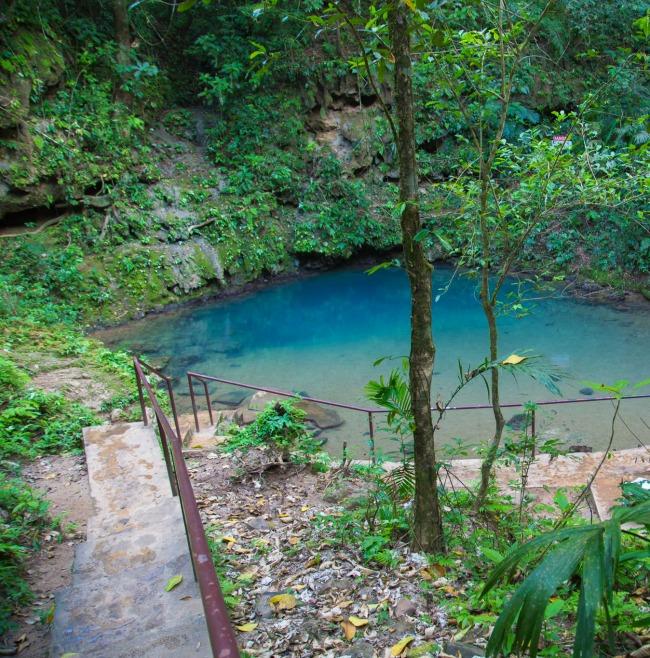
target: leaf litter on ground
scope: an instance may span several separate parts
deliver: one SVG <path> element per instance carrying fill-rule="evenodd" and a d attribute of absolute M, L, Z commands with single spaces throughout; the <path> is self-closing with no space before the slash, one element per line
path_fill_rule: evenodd
<path fill-rule="evenodd" d="M 426 645 L 441 647 L 458 630 L 449 626 L 445 612 L 421 588 L 422 570 L 427 570 L 439 597 L 449 597 L 443 567 L 428 565 L 424 556 L 412 552 L 405 543 L 395 546 L 395 565 L 374 566 L 362 563 L 358 547 L 341 542 L 333 542 L 327 527 L 314 523 L 319 515 L 341 515 L 342 505 L 324 500 L 325 488 L 341 475 L 335 472 L 315 473 L 305 467 L 289 465 L 241 478 L 233 476 L 237 470 L 228 455 L 220 455 L 220 460 L 209 460 L 194 453 L 188 462 L 203 519 L 218 551 L 222 585 L 231 604 L 231 620 L 239 632 L 240 647 L 250 655 L 262 658 L 344 658 L 387 658 L 406 654 L 414 647 L 424 650 L 422 656 L 427 657 Z M 351 489 L 362 489 L 367 483 L 346 472 L 345 477 L 352 480 Z"/>

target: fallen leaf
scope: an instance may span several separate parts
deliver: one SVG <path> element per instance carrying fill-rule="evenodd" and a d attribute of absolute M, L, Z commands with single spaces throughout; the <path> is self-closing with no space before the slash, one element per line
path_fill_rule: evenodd
<path fill-rule="evenodd" d="M 299 537 L 295 536 L 291 536 L 290 538 L 289 536 L 289 544 L 294 545 L 298 544 L 300 540 Z"/>
<path fill-rule="evenodd" d="M 223 536 L 222 538 L 222 542 L 225 542 L 231 544 L 236 543 L 237 540 L 234 537 L 230 536 Z"/>
<path fill-rule="evenodd" d="M 347 621 L 342 621 L 341 624 L 345 636 L 347 640 L 351 640 L 355 637 L 356 629 L 355 625 Z"/>
<path fill-rule="evenodd" d="M 346 600 L 335 604 L 338 608 L 344 609 L 348 607 L 354 603 L 354 601 L 350 600 Z"/>
<path fill-rule="evenodd" d="M 315 556 L 309 560 L 306 564 L 306 568 L 314 567 L 320 565 L 320 564 L 322 560 L 320 556 Z"/>
<path fill-rule="evenodd" d="M 528 357 L 520 356 L 516 354 L 512 354 L 504 360 L 502 361 L 502 365 L 517 365 L 524 361 Z"/>
<path fill-rule="evenodd" d="M 305 512 L 309 510 L 309 505 L 303 505 L 301 508 L 301 512 Z"/>
<path fill-rule="evenodd" d="M 434 574 L 438 577 L 442 577 L 446 575 L 446 569 L 443 565 L 436 563 L 431 565 L 427 568 L 432 574 Z"/>
<path fill-rule="evenodd" d="M 183 581 L 183 576 L 180 574 L 172 576 L 168 581 L 164 589 L 167 593 L 172 590 L 176 587 Z"/>
<path fill-rule="evenodd" d="M 406 636 L 396 644 L 392 646 L 390 652 L 390 656 L 394 657 L 401 656 L 405 651 L 409 645 L 416 639 L 412 636 Z"/>
<path fill-rule="evenodd" d="M 433 576 L 431 572 L 430 572 L 428 568 L 422 568 L 420 572 L 421 577 L 426 581 L 430 581 L 433 580 Z"/>
<path fill-rule="evenodd" d="M 286 593 L 282 593 L 269 598 L 269 604 L 273 607 L 275 611 L 290 610 L 296 607 L 297 603 L 296 599 L 293 595 Z"/>
<path fill-rule="evenodd" d="M 250 622 L 245 624 L 236 626 L 237 629 L 242 632 L 250 632 L 254 630 L 258 627 L 258 623 L 252 622 Z"/>
<path fill-rule="evenodd" d="M 45 616 L 45 624 L 49 625 L 53 623 L 55 612 L 55 604 L 53 603 L 49 608 Z"/>
<path fill-rule="evenodd" d="M 350 616 L 347 620 L 357 628 L 365 626 L 369 623 L 369 619 L 363 619 L 357 616 Z"/>

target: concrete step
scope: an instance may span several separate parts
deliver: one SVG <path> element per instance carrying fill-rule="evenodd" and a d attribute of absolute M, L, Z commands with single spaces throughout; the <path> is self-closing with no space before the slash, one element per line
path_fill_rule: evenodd
<path fill-rule="evenodd" d="M 121 511 L 147 507 L 171 496 L 171 490 L 166 469 L 155 434 L 151 426 L 144 426 L 140 423 L 122 423 L 113 425 L 91 427 L 84 430 L 84 439 L 91 494 L 94 500 L 96 514 L 101 517 L 108 518 Z"/>
<path fill-rule="evenodd" d="M 88 520 L 87 529 L 87 536 L 88 540 L 101 538 L 137 528 L 144 528 L 161 523 L 166 523 L 170 526 L 183 525 L 183 521 L 179 497 L 170 497 L 161 500 L 154 505 L 134 508 L 135 509 L 123 508 L 108 516 L 93 516 Z"/>
<path fill-rule="evenodd" d="M 116 534 L 98 538 L 92 538 L 76 547 L 73 571 L 73 584 L 79 584 L 86 581 L 104 577 L 111 578 L 125 573 L 130 570 L 142 570 L 158 563 L 169 563 L 179 556 L 186 555 L 189 550 L 182 519 L 177 517 L 171 523 L 167 518 L 156 523 L 139 526 Z"/>
<path fill-rule="evenodd" d="M 59 591 L 56 595 L 56 616 L 52 631 L 52 656 L 57 658 L 68 653 L 114 656 L 113 646 L 132 642 L 133 647 L 137 649 L 141 634 L 167 636 L 170 628 L 199 620 L 204 620 L 203 610 L 198 587 L 194 580 L 190 560 L 186 550 L 184 554 L 168 562 L 154 564 L 147 568 L 133 569 L 116 573 L 110 577 L 97 578 Z M 163 591 L 169 579 L 178 574 L 183 575 L 183 581 L 170 592 Z"/>
<path fill-rule="evenodd" d="M 89 658 L 212 658 L 212 654 L 204 618 L 200 616 L 195 618 L 187 623 L 169 628 L 154 629 L 137 635 L 103 649 L 83 654 Z"/>

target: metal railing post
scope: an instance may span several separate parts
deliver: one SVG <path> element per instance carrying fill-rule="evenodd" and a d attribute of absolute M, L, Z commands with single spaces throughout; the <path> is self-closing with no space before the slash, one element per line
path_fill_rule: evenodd
<path fill-rule="evenodd" d="M 193 386 L 192 374 L 188 373 L 187 376 L 193 414 L 194 418 L 195 428 L 196 432 L 200 431 L 196 402 Z"/>
<path fill-rule="evenodd" d="M 146 409 L 142 387 L 142 385 L 136 364 L 137 362 L 137 357 L 134 357 L 134 370 L 138 393 L 142 416 L 143 425 L 148 426 L 148 421 Z"/>
<path fill-rule="evenodd" d="M 171 408 L 176 431 L 178 438 L 181 439 L 181 434 L 179 422 L 173 390 L 170 378 L 165 378 Z"/>
<path fill-rule="evenodd" d="M 175 471 L 169 451 L 168 441 L 161 423 L 159 419 L 157 419 L 163 454 L 173 496 L 178 496 L 178 485 Z"/>
<path fill-rule="evenodd" d="M 214 425 L 213 414 L 211 402 L 207 383 L 204 379 L 202 382 L 204 388 L 205 396 L 209 414 L 210 425 Z"/>
<path fill-rule="evenodd" d="M 376 462 L 376 457 L 374 435 L 374 425 L 372 412 L 368 412 L 369 434 L 370 439 L 369 440 L 371 456 L 371 460 L 374 465 Z"/>
<path fill-rule="evenodd" d="M 536 437 L 536 412 L 534 407 L 533 406 L 531 413 L 531 429 L 532 437 Z"/>

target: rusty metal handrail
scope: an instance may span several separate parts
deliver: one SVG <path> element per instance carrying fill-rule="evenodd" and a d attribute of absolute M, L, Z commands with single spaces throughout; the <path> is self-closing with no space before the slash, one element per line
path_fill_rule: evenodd
<path fill-rule="evenodd" d="M 139 359 L 137 360 L 142 369 L 154 374 L 165 382 L 177 436 L 181 436 L 180 428 L 173 388 L 173 380 L 159 370 Z M 140 381 L 136 378 L 138 385 L 138 389 L 141 408 L 144 417 L 145 413 L 144 402 Z"/>
<path fill-rule="evenodd" d="M 366 413 L 368 418 L 370 450 L 374 460 L 375 453 L 374 440 L 374 428 L 373 413 L 387 413 L 387 410 L 379 408 L 372 408 L 320 399 L 267 387 L 260 387 L 190 371 L 188 371 L 187 376 L 191 402 L 196 431 L 200 432 L 200 427 L 193 383 L 193 378 L 200 380 L 203 386 L 211 424 L 213 424 L 213 414 L 212 405 L 207 385 L 208 380 L 251 390 L 265 392 L 286 397 L 298 397 L 302 400 L 328 406 Z"/>
<path fill-rule="evenodd" d="M 295 397 L 322 405 L 362 412 L 368 415 L 370 451 L 374 461 L 375 450 L 373 414 L 388 414 L 388 409 L 377 407 L 373 408 L 321 399 L 308 396 L 303 396 L 279 389 L 257 386 L 236 381 L 204 374 L 193 371 L 187 371 L 187 377 L 196 431 L 200 431 L 195 392 L 193 386 L 193 380 L 196 379 L 202 383 L 211 424 L 213 424 L 213 409 L 208 389 L 207 382 L 215 382 L 247 389 L 275 394 L 284 397 Z M 620 396 L 605 396 L 561 399 L 557 400 L 545 400 L 530 402 L 536 406 L 547 406 L 578 403 L 636 399 L 650 399 L 650 394 Z M 482 410 L 493 409 L 491 404 L 471 404 L 469 405 L 447 406 L 444 411 Z M 518 408 L 526 406 L 527 402 L 509 402 L 500 404 L 500 408 Z M 535 411 L 533 407 L 531 422 L 533 434 L 535 431 Z M 433 411 L 438 407 L 432 407 Z"/>
<path fill-rule="evenodd" d="M 153 408 L 160 432 L 163 446 L 163 453 L 168 453 L 170 444 L 174 462 L 168 461 L 168 454 L 165 455 L 173 490 L 174 484 L 180 500 L 194 572 L 199 585 L 205 616 L 208 633 L 214 658 L 240 658 L 234 631 L 230 622 L 212 559 L 200 514 L 183 454 L 180 439 L 180 432 L 174 433 L 165 414 L 162 410 L 155 394 L 143 371 L 143 364 L 135 356 L 133 362 L 143 416 L 143 424 L 147 426 L 148 420 L 144 401 L 143 386 Z"/>

